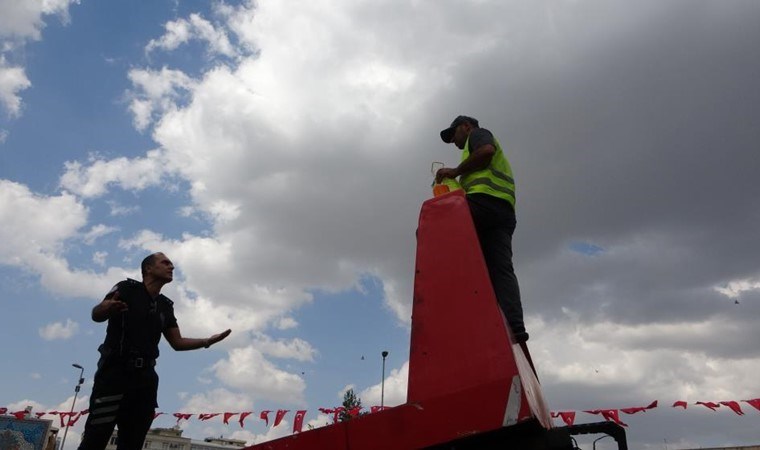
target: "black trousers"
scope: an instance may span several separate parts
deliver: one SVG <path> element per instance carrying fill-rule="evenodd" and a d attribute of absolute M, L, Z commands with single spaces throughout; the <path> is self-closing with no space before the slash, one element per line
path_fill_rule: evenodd
<path fill-rule="evenodd" d="M 89 412 L 79 450 L 103 450 L 108 444 L 115 426 L 118 425 L 117 450 L 140 450 L 154 418 L 158 383 L 158 376 L 152 367 L 138 369 L 126 367 L 124 363 L 117 361 L 106 363 L 101 362 L 95 376 L 94 385 L 89 405 Z"/>
<path fill-rule="evenodd" d="M 519 285 L 514 270 L 512 259 L 512 237 L 516 227 L 516 219 L 515 212 L 511 204 L 503 200 L 482 194 L 466 196 L 481 247 L 498 303 L 506 318 L 515 339 L 519 343 L 527 341 L 529 336 L 525 329 Z"/>

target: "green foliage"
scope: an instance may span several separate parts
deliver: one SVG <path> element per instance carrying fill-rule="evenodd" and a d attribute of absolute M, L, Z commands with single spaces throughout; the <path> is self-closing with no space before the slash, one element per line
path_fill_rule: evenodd
<path fill-rule="evenodd" d="M 341 411 L 338 417 L 338 421 L 342 422 L 350 420 L 356 416 L 351 414 L 351 411 L 359 411 L 360 408 L 362 408 L 361 399 L 354 393 L 353 389 L 349 389 L 345 392 L 342 405 L 345 410 Z M 358 416 L 366 413 L 359 412 Z"/>

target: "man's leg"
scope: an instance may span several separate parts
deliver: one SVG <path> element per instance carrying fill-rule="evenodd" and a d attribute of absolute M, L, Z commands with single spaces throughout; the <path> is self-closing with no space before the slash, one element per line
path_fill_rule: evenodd
<path fill-rule="evenodd" d="M 142 449 L 146 436 L 154 419 L 156 404 L 158 378 L 154 371 L 135 372 L 133 376 L 136 386 L 133 385 L 118 418 L 118 443 L 117 450 L 138 450 Z"/>
<path fill-rule="evenodd" d="M 89 406 L 89 414 L 86 421 L 83 436 L 78 450 L 103 450 L 106 446 L 112 434 L 119 412 L 121 403 L 124 397 L 123 393 L 105 388 L 96 385 L 93 390 Z"/>
<path fill-rule="evenodd" d="M 511 244 L 512 236 L 508 228 L 495 228 L 484 232 L 480 238 L 485 261 L 487 266 L 496 297 L 515 338 L 518 343 L 527 341 L 528 335 L 525 329 L 519 286 L 512 261 L 512 248 Z"/>
<path fill-rule="evenodd" d="M 509 207 L 494 208 L 492 204 L 481 202 L 478 198 L 468 197 L 468 203 L 484 257 L 497 300 L 504 314 L 516 341 L 520 343 L 528 340 L 528 334 L 525 329 L 519 286 L 512 261 L 512 236 L 516 226 L 514 210 Z"/>

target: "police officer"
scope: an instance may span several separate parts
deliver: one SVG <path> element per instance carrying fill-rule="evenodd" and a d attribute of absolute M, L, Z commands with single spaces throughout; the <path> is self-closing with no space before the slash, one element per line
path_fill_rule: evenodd
<path fill-rule="evenodd" d="M 461 163 L 455 168 L 441 168 L 436 174 L 436 181 L 440 182 L 443 178 L 460 178 L 459 182 L 466 193 L 467 200 L 497 300 L 506 318 L 516 342 L 524 345 L 529 336 L 525 328 L 519 287 L 512 261 L 512 237 L 516 226 L 515 205 L 515 186 L 511 167 L 499 143 L 490 131 L 480 127 L 477 119 L 466 116 L 457 116 L 449 127 L 440 132 L 441 139 L 446 143 L 454 143 L 462 152 Z"/>
<path fill-rule="evenodd" d="M 174 314 L 173 302 L 160 293 L 162 287 L 173 280 L 173 263 L 162 253 L 154 253 L 145 258 L 141 263 L 142 282 L 130 279 L 118 283 L 92 311 L 92 319 L 97 322 L 108 321 L 105 341 L 98 349 L 101 355 L 99 360 L 89 407 L 89 412 L 79 450 L 103 450 L 106 446 L 116 424 L 118 427 L 118 450 L 141 450 L 146 435 L 154 418 L 154 412 L 157 405 L 158 376 L 154 369 L 159 354 L 158 345 L 162 333 L 173 349 L 179 351 L 206 348 L 224 339 L 232 332 L 228 330 L 204 339 L 187 338 L 182 336 Z"/>

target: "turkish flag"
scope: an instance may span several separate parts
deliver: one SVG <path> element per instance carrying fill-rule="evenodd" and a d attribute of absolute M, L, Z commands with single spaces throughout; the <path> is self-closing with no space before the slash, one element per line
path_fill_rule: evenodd
<path fill-rule="evenodd" d="M 683 409 L 687 409 L 687 402 L 685 401 L 677 401 L 673 403 L 672 407 L 682 407 Z"/>
<path fill-rule="evenodd" d="M 69 421 L 67 426 L 74 426 L 78 420 L 82 417 L 81 413 L 77 414 L 75 412 L 75 415 L 71 417 Z"/>
<path fill-rule="evenodd" d="M 276 414 L 275 420 L 273 426 L 274 427 L 278 426 L 281 421 L 289 410 L 278 410 Z"/>
<path fill-rule="evenodd" d="M 223 423 L 228 425 L 229 424 L 229 420 L 232 416 L 237 415 L 237 413 L 227 412 L 225 412 L 223 418 Z"/>
<path fill-rule="evenodd" d="M 566 425 L 571 426 L 574 424 L 574 421 L 576 413 L 573 411 L 565 411 L 563 412 L 552 412 L 551 415 L 552 417 L 557 418 L 557 417 L 561 418 Z"/>
<path fill-rule="evenodd" d="M 612 421 L 622 426 L 629 426 L 622 422 L 619 418 L 619 413 L 617 409 L 599 409 L 597 410 L 586 410 L 585 412 L 593 414 L 602 414 L 603 418 L 609 421 Z"/>
<path fill-rule="evenodd" d="M 244 412 L 240 413 L 240 416 L 238 421 L 242 429 L 244 426 L 244 421 L 249 415 L 253 413 L 253 411 L 247 411 L 249 412 Z"/>
<path fill-rule="evenodd" d="M 161 415 L 166 414 L 162 412 L 156 412 L 158 413 L 154 413 L 154 420 Z"/>
<path fill-rule="evenodd" d="M 704 406 L 714 411 L 721 406 L 720 405 L 720 404 L 712 402 L 705 402 L 697 401 L 696 404 L 699 404 Z"/>
<path fill-rule="evenodd" d="M 303 422 L 305 415 L 307 411 L 305 410 L 300 410 L 296 412 L 294 419 L 293 429 L 293 433 L 301 432 L 302 430 Z"/>
<path fill-rule="evenodd" d="M 757 399 L 746 400 L 742 400 L 745 402 L 749 404 L 755 408 L 759 410 L 760 410 L 760 398 L 755 398 Z"/>
<path fill-rule="evenodd" d="M 333 411 L 333 417 L 334 423 L 336 423 L 341 412 L 342 413 L 345 409 L 345 408 L 341 406 L 336 408 Z"/>
<path fill-rule="evenodd" d="M 265 421 L 266 426 L 268 426 L 268 414 L 272 411 L 268 410 L 265 410 L 260 413 L 260 418 Z"/>
<path fill-rule="evenodd" d="M 179 421 L 182 420 L 189 420 L 192 416 L 194 414 L 178 413 L 174 413 L 173 416 L 177 418 L 177 423 L 181 422 Z"/>
<path fill-rule="evenodd" d="M 727 406 L 738 415 L 744 415 L 744 412 L 742 411 L 740 406 L 738 402 L 734 401 L 721 401 L 720 404 Z"/>
<path fill-rule="evenodd" d="M 201 421 L 206 421 L 210 419 L 219 415 L 221 413 L 201 413 L 203 414 L 199 414 L 198 417 Z"/>
<path fill-rule="evenodd" d="M 644 411 L 657 407 L 658 402 L 655 400 L 647 406 L 643 407 L 638 407 L 622 408 L 619 410 L 627 414 L 633 414 L 635 413 Z"/>

